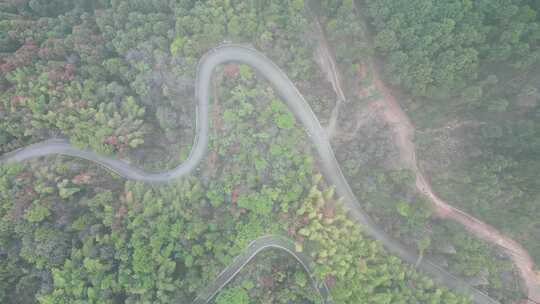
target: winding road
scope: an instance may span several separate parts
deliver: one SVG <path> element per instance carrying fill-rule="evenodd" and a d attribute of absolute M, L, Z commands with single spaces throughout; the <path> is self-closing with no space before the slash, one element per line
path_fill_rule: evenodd
<path fill-rule="evenodd" d="M 248 246 L 240 255 L 236 256 L 232 264 L 231 264 L 219 274 L 215 281 L 202 291 L 193 302 L 193 304 L 206 304 L 225 286 L 255 257 L 261 252 L 270 249 L 278 249 L 286 252 L 295 258 L 303 267 L 310 277 L 313 286 L 317 291 L 323 302 L 329 304 L 333 303 L 328 287 L 324 282 L 318 282 L 315 278 L 312 271 L 312 260 L 303 254 L 296 251 L 292 241 L 280 236 L 269 235 L 258 238 L 251 242 Z"/>
<path fill-rule="evenodd" d="M 352 219 L 362 225 L 362 229 L 371 237 L 381 242 L 390 253 L 397 256 L 413 265 L 418 261 L 418 254 L 405 248 L 401 243 L 387 235 L 382 228 L 377 226 L 362 209 L 343 174 L 336 159 L 327 134 L 305 99 L 283 71 L 268 58 L 256 50 L 242 45 L 227 44 L 216 47 L 205 54 L 199 61 L 195 92 L 198 103 L 196 113 L 196 134 L 193 147 L 186 161 L 170 171 L 152 173 L 136 168 L 121 160 L 111 157 L 100 155 L 88 149 L 82 150 L 72 146 L 66 139 L 52 139 L 37 143 L 0 156 L 0 162 L 18 162 L 33 158 L 54 154 L 61 154 L 86 159 L 101 165 L 128 179 L 156 183 L 166 182 L 187 175 L 198 166 L 207 151 L 208 144 L 209 122 L 208 118 L 211 82 L 211 78 L 216 66 L 229 62 L 236 62 L 250 65 L 269 81 L 307 131 L 318 153 L 322 170 L 327 181 L 335 186 L 338 195 L 344 198 L 344 203 Z M 215 282 L 197 298 L 196 303 L 206 303 L 237 274 L 244 265 L 263 249 L 271 247 L 287 251 L 300 261 L 306 270 L 312 275 L 307 259 L 271 238 L 257 239 L 232 265 L 225 269 Z M 498 302 L 430 261 L 424 259 L 417 267 L 442 285 L 462 293 L 471 295 L 476 304 L 494 304 Z M 326 287 L 322 284 L 316 284 L 326 303 L 331 303 Z"/>

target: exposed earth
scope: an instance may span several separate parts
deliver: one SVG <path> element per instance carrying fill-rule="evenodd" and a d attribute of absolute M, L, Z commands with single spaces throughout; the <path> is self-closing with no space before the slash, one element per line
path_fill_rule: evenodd
<path fill-rule="evenodd" d="M 366 119 L 376 114 L 379 118 L 391 126 L 394 133 L 394 141 L 399 151 L 400 162 L 407 168 L 413 171 L 416 176 L 415 188 L 429 199 L 437 216 L 441 218 L 450 219 L 461 224 L 469 231 L 479 238 L 502 248 L 508 255 L 518 269 L 527 289 L 529 301 L 540 302 L 540 272 L 535 271 L 535 266 L 533 260 L 529 254 L 519 243 L 504 235 L 492 226 L 487 224 L 444 201 L 434 193 L 430 184 L 420 168 L 416 156 L 416 148 L 414 142 L 415 128 L 408 116 L 403 110 L 389 88 L 384 83 L 381 79 L 379 70 L 373 61 L 369 61 L 359 67 L 358 75 L 365 77 L 368 70 L 372 79 L 371 87 L 357 87 L 355 93 L 360 97 L 365 97 L 371 89 L 376 89 L 380 96 L 375 100 L 371 102 L 361 111 L 357 113 L 356 129 L 359 129 Z M 316 61 L 324 72 L 340 100 L 345 100 L 343 87 L 340 75 L 331 50 L 325 38 L 318 20 L 315 27 L 319 37 L 315 55 Z M 327 129 L 330 136 L 336 133 L 336 125 L 340 104 L 338 103 L 334 109 L 331 121 Z M 457 125 L 463 124 L 458 122 Z"/>

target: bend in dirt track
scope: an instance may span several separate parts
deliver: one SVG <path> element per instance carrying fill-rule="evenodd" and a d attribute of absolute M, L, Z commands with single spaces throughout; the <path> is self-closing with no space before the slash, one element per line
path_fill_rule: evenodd
<path fill-rule="evenodd" d="M 329 138 L 335 137 L 337 126 L 337 122 L 339 115 L 340 106 L 346 99 L 343 88 L 342 87 L 341 74 L 334 58 L 334 56 L 329 48 L 325 33 L 318 18 L 314 16 L 313 21 L 313 28 L 317 42 L 314 52 L 314 59 L 321 69 L 329 82 L 330 82 L 335 93 L 338 98 L 334 107 L 332 110 L 330 118 L 326 130 Z"/>
<path fill-rule="evenodd" d="M 383 119 L 392 125 L 396 136 L 395 140 L 400 152 L 400 156 L 402 160 L 416 175 L 416 180 L 415 185 L 418 191 L 422 193 L 427 197 L 434 207 L 434 211 L 439 217 L 444 218 L 451 219 L 461 224 L 469 231 L 479 238 L 503 248 L 519 270 L 520 274 L 526 285 L 529 299 L 536 302 L 540 302 L 540 284 L 538 275 L 534 270 L 534 263 L 532 258 L 529 254 L 519 243 L 504 235 L 491 225 L 485 223 L 439 198 L 433 191 L 430 184 L 423 174 L 418 165 L 413 141 L 415 128 L 390 91 L 381 80 L 377 68 L 373 67 L 373 85 L 381 92 L 382 96 L 381 102 L 385 105 L 382 110 L 381 115 Z"/>
<path fill-rule="evenodd" d="M 540 272 L 534 272 L 535 266 L 532 257 L 519 243 L 499 232 L 496 228 L 481 221 L 461 210 L 452 206 L 434 194 L 430 185 L 420 169 L 416 157 L 416 149 L 413 141 L 415 132 L 415 128 L 408 116 L 403 110 L 391 92 L 381 80 L 380 72 L 371 59 L 367 65 L 372 72 L 374 87 L 383 95 L 367 107 L 371 109 L 381 109 L 382 118 L 393 127 L 395 135 L 395 141 L 400 153 L 400 160 L 415 173 L 416 177 L 415 185 L 418 191 L 424 194 L 434 206 L 435 212 L 439 217 L 451 219 L 461 224 L 469 231 L 481 239 L 497 245 L 505 251 L 518 269 L 527 289 L 528 300 L 540 304 Z M 361 23 L 366 27 L 359 10 L 357 2 L 353 1 L 356 13 Z M 320 43 L 320 48 L 329 48 L 328 44 Z M 335 81 L 340 81 L 340 76 L 334 76 Z M 320 35 L 324 35 L 324 31 L 320 31 Z M 338 83 L 335 87 L 342 87 Z M 325 42 L 325 39 L 318 39 Z M 332 57 L 327 57 L 332 61 Z M 337 73 L 337 69 L 332 70 Z M 329 50 L 325 52 L 330 54 Z"/>
<path fill-rule="evenodd" d="M 337 96 L 339 101 L 345 101 L 346 99 L 342 85 L 341 74 L 336 63 L 333 55 L 328 45 L 325 33 L 318 18 L 313 18 L 314 28 L 316 35 L 317 43 L 315 51 L 316 62 L 320 65 L 322 70 L 327 78 L 331 84 L 333 89 Z"/>

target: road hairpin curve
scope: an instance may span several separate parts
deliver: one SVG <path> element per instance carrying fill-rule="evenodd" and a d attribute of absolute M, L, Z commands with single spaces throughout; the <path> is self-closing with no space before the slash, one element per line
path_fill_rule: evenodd
<path fill-rule="evenodd" d="M 330 143 L 327 134 L 310 106 L 290 79 L 274 62 L 253 48 L 236 44 L 224 44 L 208 51 L 199 61 L 196 80 L 195 95 L 197 101 L 196 118 L 196 133 L 193 147 L 187 159 L 174 169 L 162 172 L 146 172 L 114 157 L 100 155 L 89 149 L 80 149 L 72 145 L 65 139 L 49 139 L 0 156 L 0 162 L 18 162 L 33 158 L 54 154 L 61 154 L 90 160 L 128 179 L 153 183 L 164 183 L 181 177 L 196 169 L 207 151 L 209 138 L 209 106 L 211 78 L 217 66 L 228 62 L 236 62 L 246 64 L 252 67 L 269 82 L 310 135 L 310 139 L 317 150 L 323 173 L 328 182 L 334 186 L 338 195 L 344 198 L 343 202 L 352 219 L 359 223 L 368 235 L 382 243 L 389 252 L 414 265 L 419 261 L 418 254 L 406 248 L 399 242 L 393 239 L 380 227 L 374 223 L 362 208 L 343 174 Z M 495 304 L 499 302 L 425 258 L 416 267 L 430 276 L 439 283 L 449 288 L 471 296 L 474 302 L 480 304 Z M 255 244 L 261 244 L 260 251 L 255 250 L 255 254 L 268 247 L 279 248 L 291 253 L 311 275 L 311 269 L 301 262 L 306 260 L 292 251 L 272 245 L 272 238 L 255 239 Z M 230 277 L 220 275 L 212 286 L 220 288 L 205 292 L 206 296 L 213 293 L 212 297 L 228 282 L 232 279 L 245 264 L 240 263 L 241 267 L 233 271 L 224 271 Z M 325 284 L 317 283 L 318 289 L 326 303 L 330 303 L 330 297 L 324 298 Z M 199 297 L 209 302 L 211 297 Z M 221 285 L 216 281 L 223 281 L 226 283 Z"/>

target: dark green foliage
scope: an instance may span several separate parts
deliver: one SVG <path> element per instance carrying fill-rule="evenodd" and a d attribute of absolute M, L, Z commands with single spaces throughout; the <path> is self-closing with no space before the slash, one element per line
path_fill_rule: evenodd
<path fill-rule="evenodd" d="M 394 84 L 406 89 L 409 96 L 398 100 L 411 114 L 414 125 L 426 133 L 419 137 L 420 151 L 418 158 L 427 162 L 426 168 L 434 183 L 435 192 L 450 203 L 511 235 L 528 249 L 535 260 L 540 261 L 538 219 L 538 181 L 539 121 L 538 117 L 540 100 L 539 90 L 540 28 L 538 5 L 536 1 L 512 0 L 482 1 L 435 1 L 425 0 L 403 1 L 379 1 L 365 0 L 360 2 L 362 15 L 370 21 L 375 48 L 383 59 L 386 77 Z"/>
<path fill-rule="evenodd" d="M 53 162 L 51 167 L 41 165 L 37 168 L 27 168 L 17 165 L 0 167 L 2 179 L 0 183 L 0 222 L 1 266 L 2 286 L 0 294 L 0 301 L 8 303 L 35 303 L 35 296 L 52 291 L 51 269 L 62 266 L 69 257 L 73 246 L 78 247 L 78 235 L 69 224 L 86 210 L 86 200 L 96 193 L 85 188 L 96 172 L 84 171 L 82 166 L 67 162 Z M 83 227 L 86 231 L 92 227 Z"/>
<path fill-rule="evenodd" d="M 431 97 L 444 91 L 447 96 L 454 96 L 461 90 L 465 90 L 463 94 L 466 102 L 474 102 L 476 98 L 467 98 L 473 94 L 470 84 L 479 78 L 481 65 L 504 64 L 522 71 L 540 60 L 540 53 L 537 48 L 540 37 L 540 24 L 536 22 L 536 13 L 525 1 L 517 0 L 489 1 L 455 1 L 437 2 L 421 0 L 409 1 L 369 1 L 364 1 L 369 16 L 374 26 L 376 34 L 374 38 L 375 47 L 387 57 L 387 73 L 392 81 L 410 90 L 414 95 Z"/>
<path fill-rule="evenodd" d="M 216 304 L 249 304 L 249 296 L 246 291 L 245 289 L 239 288 L 229 288 L 218 296 L 216 300 Z"/>

